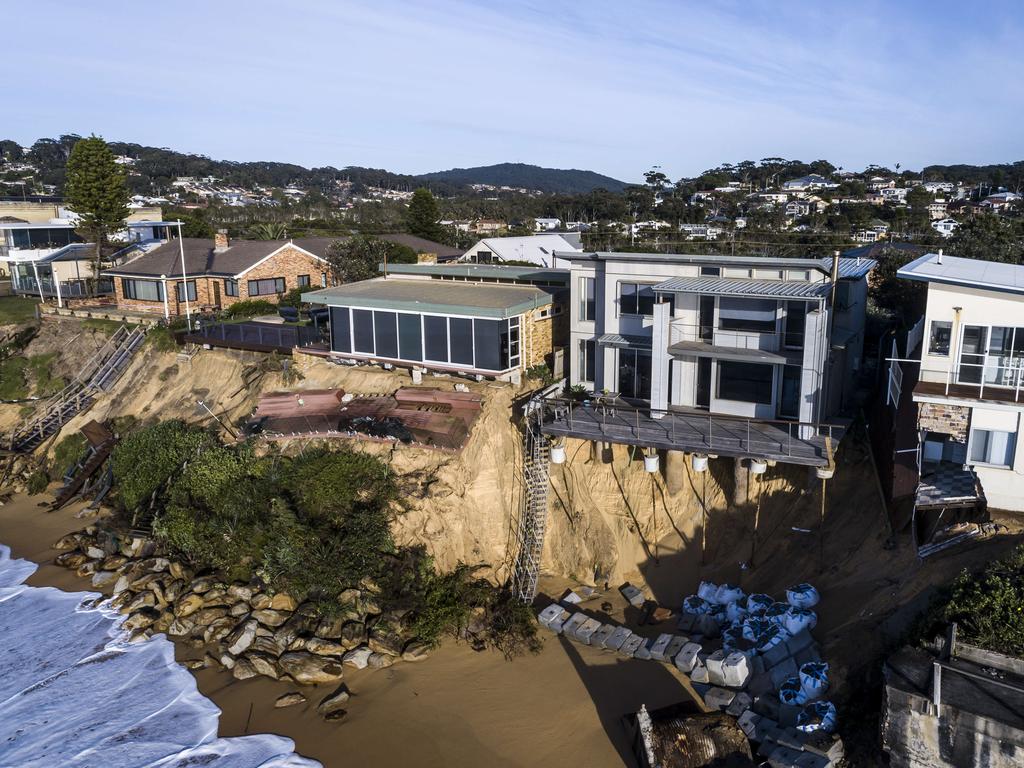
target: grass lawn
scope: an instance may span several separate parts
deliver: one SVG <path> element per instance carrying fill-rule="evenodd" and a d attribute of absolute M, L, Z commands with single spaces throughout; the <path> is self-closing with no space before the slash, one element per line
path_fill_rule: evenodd
<path fill-rule="evenodd" d="M 15 296 L 0 297 L 0 324 L 18 324 L 30 321 L 35 318 L 35 309 L 39 302 L 38 298 Z"/>
<path fill-rule="evenodd" d="M 24 356 L 17 356 L 0 363 L 0 400 L 16 400 L 26 398 L 29 393 L 26 374 L 29 362 Z"/>
<path fill-rule="evenodd" d="M 117 320 L 113 320 L 102 318 L 89 318 L 82 321 L 82 327 L 100 331 L 107 335 L 111 335 L 123 325 L 131 329 L 135 325 L 131 323 L 127 323 Z"/>

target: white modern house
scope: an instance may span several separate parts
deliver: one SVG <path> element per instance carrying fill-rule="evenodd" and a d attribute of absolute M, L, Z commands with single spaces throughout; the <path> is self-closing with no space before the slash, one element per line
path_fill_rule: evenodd
<path fill-rule="evenodd" d="M 957 220 L 950 217 L 931 222 L 931 226 L 933 229 L 944 237 L 950 237 L 955 231 L 959 224 Z"/>
<path fill-rule="evenodd" d="M 547 218 L 539 217 L 534 219 L 534 231 L 539 232 L 544 232 L 556 230 L 562 226 L 562 221 L 558 218 Z"/>
<path fill-rule="evenodd" d="M 518 237 L 489 237 L 480 240 L 465 252 L 459 260 L 461 262 L 484 264 L 517 263 L 521 265 L 525 263 L 547 268 L 568 266 L 566 261 L 555 262 L 554 251 L 567 252 L 582 252 L 581 239 L 579 233 L 561 233 L 559 234 L 542 234 Z"/>
<path fill-rule="evenodd" d="M 923 483 L 933 467 L 941 468 L 933 483 L 942 492 L 942 480 L 956 477 L 956 471 L 974 473 L 990 506 L 1024 512 L 1024 452 L 1018 442 L 1024 402 L 1024 266 L 947 256 L 940 252 L 924 255 L 897 271 L 900 278 L 927 283 L 927 299 L 919 377 L 912 396 L 918 407 L 918 425 L 921 437 L 920 460 Z"/>
<path fill-rule="evenodd" d="M 557 255 L 570 263 L 570 384 L 603 398 L 645 409 L 652 420 L 675 414 L 739 417 L 750 421 L 718 424 L 712 419 L 696 420 L 693 427 L 720 435 L 674 433 L 667 448 L 737 456 L 760 455 L 750 429 L 763 435 L 764 455 L 787 461 L 786 437 L 812 441 L 821 435 L 819 425 L 840 410 L 861 364 L 868 274 L 876 262 L 866 258 L 777 258 L 712 255 L 594 252 Z"/>

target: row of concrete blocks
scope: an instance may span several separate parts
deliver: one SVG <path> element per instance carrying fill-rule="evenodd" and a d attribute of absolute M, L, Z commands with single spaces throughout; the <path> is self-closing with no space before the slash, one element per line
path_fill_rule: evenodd
<path fill-rule="evenodd" d="M 571 613 L 555 603 L 541 611 L 538 618 L 541 624 L 554 632 L 592 646 L 616 652 L 628 658 L 650 659 L 673 664 L 694 682 L 739 689 L 745 686 L 752 673 L 748 655 L 739 652 L 729 653 L 722 650 L 706 655 L 701 644 L 693 642 L 687 637 L 665 633 L 652 640 L 635 634 L 627 628 L 611 624 L 604 624 L 582 612 Z"/>
<path fill-rule="evenodd" d="M 757 755 L 764 759 L 771 768 L 833 768 L 840 763 L 844 755 L 843 743 L 839 737 L 831 734 L 804 734 L 791 725 L 787 725 L 757 712 L 758 702 L 739 716 L 737 722 L 749 740 L 758 745 Z"/>

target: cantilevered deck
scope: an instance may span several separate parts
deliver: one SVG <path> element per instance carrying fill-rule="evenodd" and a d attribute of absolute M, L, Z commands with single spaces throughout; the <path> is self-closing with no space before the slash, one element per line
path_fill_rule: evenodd
<path fill-rule="evenodd" d="M 561 436 L 669 450 L 737 457 L 754 457 L 807 466 L 822 467 L 831 465 L 828 442 L 834 447 L 841 435 L 841 427 L 830 425 L 813 425 L 794 422 L 762 420 L 697 412 L 666 411 L 662 412 L 616 404 L 582 403 L 560 398 L 549 398 L 544 401 L 540 416 L 542 433 L 555 437 Z"/>

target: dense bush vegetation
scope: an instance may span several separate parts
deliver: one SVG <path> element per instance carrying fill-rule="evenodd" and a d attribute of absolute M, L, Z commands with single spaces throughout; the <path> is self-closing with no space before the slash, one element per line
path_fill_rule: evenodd
<path fill-rule="evenodd" d="M 1006 558 L 992 562 L 980 573 L 962 572 L 947 591 L 932 606 L 922 628 L 921 639 L 929 640 L 952 622 L 957 622 L 959 638 L 969 643 L 1010 656 L 1024 657 L 1024 544 Z"/>
<path fill-rule="evenodd" d="M 227 318 L 240 318 L 271 314 L 276 315 L 278 310 L 278 305 L 266 300 L 258 299 L 252 299 L 235 302 L 222 311 Z"/>
<path fill-rule="evenodd" d="M 351 587 L 372 587 L 385 607 L 409 610 L 415 637 L 432 644 L 448 633 L 468 637 L 478 646 L 495 648 L 510 656 L 539 646 L 530 610 L 476 575 L 475 569 L 464 565 L 440 575 L 422 548 L 397 548 L 390 533 L 390 519 L 400 502 L 399 489 L 387 466 L 372 456 L 348 449 L 309 451 L 292 459 L 274 454 L 259 456 L 249 444 L 235 447 L 221 446 L 204 431 L 173 421 L 139 429 L 124 438 L 115 451 L 114 472 L 121 503 L 131 510 L 165 484 L 164 507 L 154 523 L 155 534 L 174 555 L 198 569 L 212 569 L 238 581 L 258 580 L 271 589 L 313 601 L 325 615 L 339 610 L 338 594 Z"/>

